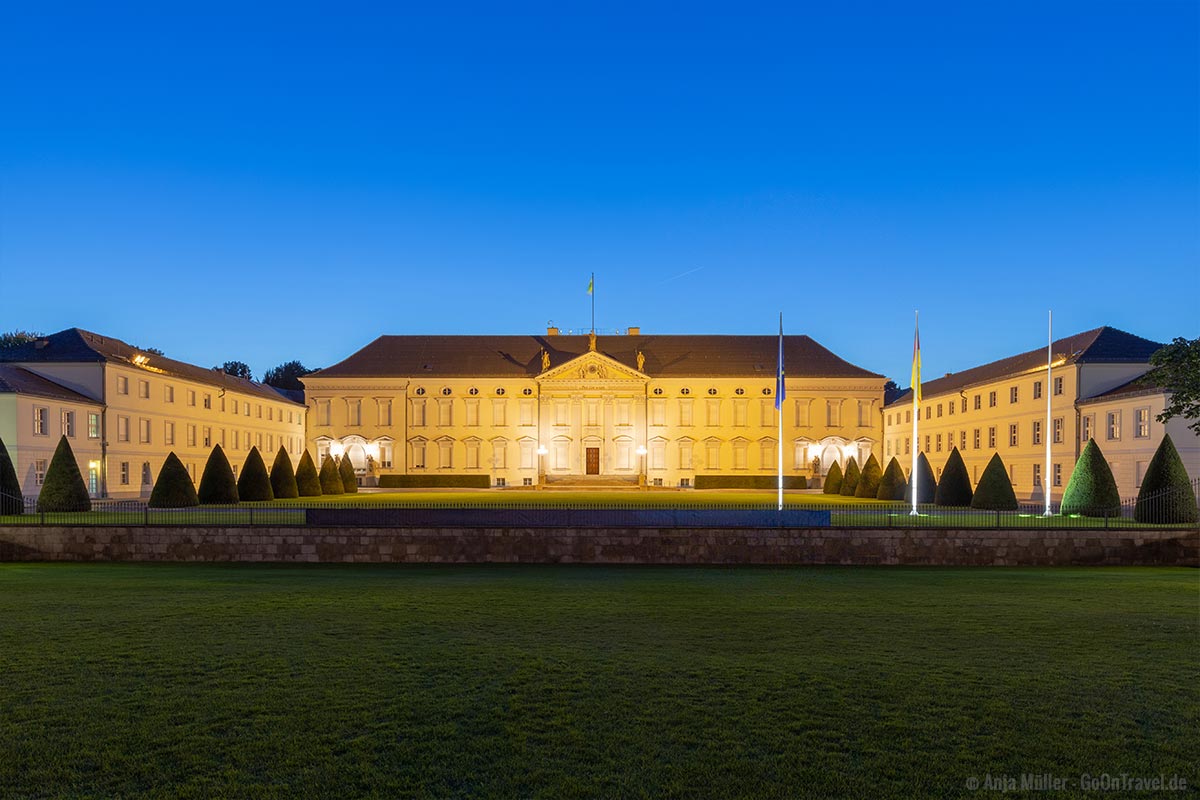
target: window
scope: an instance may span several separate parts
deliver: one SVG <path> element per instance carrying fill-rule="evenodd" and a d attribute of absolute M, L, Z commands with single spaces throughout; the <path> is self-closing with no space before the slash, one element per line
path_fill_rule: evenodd
<path fill-rule="evenodd" d="M 568 425 L 570 421 L 570 411 L 568 401 L 564 399 L 556 399 L 553 404 L 554 414 L 554 425 Z"/>
<path fill-rule="evenodd" d="M 237 450 L 240 446 L 240 431 L 235 428 L 232 432 L 232 449 Z"/>
<path fill-rule="evenodd" d="M 1042 396 L 1042 383 L 1040 380 L 1034 382 L 1033 387 L 1033 399 L 1040 399 Z M 1039 484 L 1035 483 L 1035 485 L 1041 485 Z"/>
<path fill-rule="evenodd" d="M 211 394 L 203 394 L 203 408 L 208 409 L 212 409 L 212 398 Z"/>
<path fill-rule="evenodd" d="M 43 485 L 46 471 L 47 469 L 47 459 L 36 459 L 34 462 L 34 479 L 35 485 L 39 486 Z"/>
<path fill-rule="evenodd" d="M 1032 423 L 1032 445 L 1038 445 L 1042 444 L 1042 420 L 1034 420 Z"/>
<path fill-rule="evenodd" d="M 153 477 L 150 462 L 143 462 L 142 469 L 142 485 L 145 486 L 153 484 Z"/>
<path fill-rule="evenodd" d="M 317 418 L 316 423 L 319 426 L 327 426 L 331 425 L 331 401 L 327 399 L 315 399 L 316 414 Z M 249 404 L 247 403 L 245 408 L 248 413 L 249 410 Z M 424 424 L 423 422 L 415 424 Z"/>
<path fill-rule="evenodd" d="M 747 469 L 747 442 L 743 440 L 735 440 L 733 443 L 733 455 L 734 459 L 733 468 L 736 470 L 743 470 Z"/>
<path fill-rule="evenodd" d="M 718 399 L 710 399 L 706 401 L 706 424 L 709 426 L 720 426 L 720 411 L 721 401 Z"/>
<path fill-rule="evenodd" d="M 117 394 L 127 395 L 129 392 L 128 378 L 124 376 L 118 376 L 116 380 Z"/>
<path fill-rule="evenodd" d="M 362 403 L 361 399 L 356 398 L 347 400 L 347 426 L 361 426 L 362 422 Z M 261 417 L 261 404 L 258 408 L 259 417 Z"/>
<path fill-rule="evenodd" d="M 590 426 L 598 426 L 600 423 L 600 409 L 599 400 L 591 398 L 584 401 L 584 424 Z M 664 403 L 665 401 L 659 400 L 652 402 Z"/>
<path fill-rule="evenodd" d="M 412 402 L 412 425 L 416 427 L 422 427 L 426 425 L 426 401 L 423 399 L 414 399 Z"/>
<path fill-rule="evenodd" d="M 692 470 L 693 443 L 690 441 L 681 441 L 679 444 L 679 469 Z"/>
<path fill-rule="evenodd" d="M 494 426 L 503 426 L 507 424 L 506 419 L 506 413 L 507 401 L 502 398 L 493 398 L 492 403 L 492 422 Z M 522 424 L 528 425 L 532 424 L 533 412 L 533 400 L 521 400 L 521 412 Z M 526 423 L 524 419 L 527 414 L 530 420 Z"/>
<path fill-rule="evenodd" d="M 905 423 L 912 423 L 912 413 L 911 408 L 905 412 Z"/>
<path fill-rule="evenodd" d="M 1058 487 L 1062 487 L 1062 467 L 1061 463 L 1053 463 L 1053 486 Z"/>
<path fill-rule="evenodd" d="M 146 418 L 139 418 L 139 443 L 151 443 L 151 420 Z"/>
<path fill-rule="evenodd" d="M 747 424 L 747 401 L 743 399 L 735 399 L 733 402 L 733 423 L 735 427 L 745 427 Z"/>
<path fill-rule="evenodd" d="M 960 449 L 965 451 L 967 448 L 967 433 L 965 429 L 960 432 Z"/>
<path fill-rule="evenodd" d="M 426 443 L 423 441 L 416 441 L 412 443 L 413 459 L 413 467 L 417 469 L 426 469 Z"/>
<path fill-rule="evenodd" d="M 904 441 L 904 454 L 909 455 L 911 451 L 910 448 L 910 438 L 906 437 Z"/>
<path fill-rule="evenodd" d="M 63 410 L 60 415 L 61 419 L 61 434 L 70 438 L 74 438 L 75 434 L 75 411 Z"/>
<path fill-rule="evenodd" d="M 150 391 L 149 382 L 145 380 L 138 380 L 138 396 L 142 399 L 149 399 L 150 395 Z"/>
<path fill-rule="evenodd" d="M 212 440 L 211 427 L 205 426 L 202 430 L 202 447 L 207 449 L 212 447 Z"/>
<path fill-rule="evenodd" d="M 974 429 L 973 434 L 973 449 L 977 450 L 981 448 L 981 429 Z"/>
<path fill-rule="evenodd" d="M 1009 425 L 1009 447 L 1018 447 L 1018 425 L 1014 423 Z"/>
<path fill-rule="evenodd" d="M 858 403 L 858 425 L 861 427 L 870 427 L 872 423 L 871 416 L 871 403 L 868 401 L 860 401 Z"/>
<path fill-rule="evenodd" d="M 186 443 L 188 447 L 195 447 L 196 443 L 196 426 L 193 424 L 188 424 L 186 431 L 187 438 Z"/>
<path fill-rule="evenodd" d="M 1108 412 L 1106 419 L 1107 440 L 1119 440 L 1121 436 L 1121 411 Z"/>
<path fill-rule="evenodd" d="M 389 398 L 377 399 L 378 425 L 386 427 L 392 425 L 392 400 Z"/>
<path fill-rule="evenodd" d="M 393 467 L 393 448 L 391 442 L 381 442 L 379 445 L 380 468 L 389 469 Z"/>
<path fill-rule="evenodd" d="M 1058 396 L 1063 394 L 1063 377 L 1054 377 L 1053 391 L 1054 395 Z"/>
<path fill-rule="evenodd" d="M 776 426 L 778 422 L 776 415 L 775 402 L 773 398 L 763 398 L 760 402 L 760 415 L 761 425 L 772 427 Z"/>
<path fill-rule="evenodd" d="M 990 391 L 989 394 L 989 398 L 988 402 L 990 407 L 995 407 L 997 404 L 997 395 L 996 391 Z"/>
<path fill-rule="evenodd" d="M 1052 439 L 1053 443 L 1059 444 L 1063 442 L 1064 419 L 1060 417 L 1052 420 Z"/>
<path fill-rule="evenodd" d="M 760 469 L 770 469 L 777 468 L 777 460 L 775 444 L 774 440 L 762 440 L 760 443 Z"/>
<path fill-rule="evenodd" d="M 121 462 L 119 472 L 119 481 L 121 485 L 128 485 L 130 482 L 130 466 L 129 462 Z"/>
<path fill-rule="evenodd" d="M 996 428 L 993 426 L 988 428 L 988 449 L 995 449 L 996 445 Z"/>
<path fill-rule="evenodd" d="M 478 469 L 479 465 L 479 441 L 476 439 L 470 439 L 465 442 L 465 448 L 466 458 L 465 465 L 467 469 Z"/>
<path fill-rule="evenodd" d="M 926 434 L 925 437 L 924 452 L 931 452 L 931 438 L 929 434 Z"/>
<path fill-rule="evenodd" d="M 662 470 L 666 469 L 665 441 L 658 440 L 650 442 L 649 455 L 649 469 L 654 470 Z"/>
<path fill-rule="evenodd" d="M 974 397 L 974 410 L 980 410 L 982 406 L 981 401 L 981 395 L 977 394 Z"/>
<path fill-rule="evenodd" d="M 690 399 L 681 399 L 678 400 L 679 408 L 679 422 L 680 426 L 693 426 L 693 401 Z"/>
<path fill-rule="evenodd" d="M 947 404 L 948 408 L 947 409 L 948 415 L 955 415 L 955 408 L 956 404 L 953 400 Z"/>
<path fill-rule="evenodd" d="M 507 454 L 506 440 L 500 439 L 493 442 L 493 464 L 495 468 L 500 469 L 506 468 L 506 452 Z"/>
<path fill-rule="evenodd" d="M 187 405 L 193 407 L 196 405 L 196 392 L 193 390 L 188 390 L 187 395 Z"/>
<path fill-rule="evenodd" d="M 1150 434 L 1150 409 L 1147 407 L 1135 409 L 1135 429 L 1134 438 L 1149 438 Z"/>
<path fill-rule="evenodd" d="M 942 433 L 938 433 L 935 438 L 936 452 L 942 452 L 943 437 Z"/>
<path fill-rule="evenodd" d="M 1036 462 L 1033 466 L 1033 486 L 1037 487 L 1041 486 L 1041 464 Z"/>
<path fill-rule="evenodd" d="M 476 428 L 479 424 L 479 399 L 469 398 L 465 400 L 465 425 Z"/>
<path fill-rule="evenodd" d="M 117 421 L 117 439 L 121 442 L 126 442 L 130 441 L 130 421 L 128 416 L 118 416 Z"/>
<path fill-rule="evenodd" d="M 530 399 L 521 399 L 519 402 L 519 424 L 522 426 L 533 426 L 535 423 L 536 410 L 535 401 Z M 496 400 L 493 404 L 493 416 L 495 424 L 502 424 L 505 417 L 505 400 Z"/>
<path fill-rule="evenodd" d="M 453 442 L 448 440 L 443 440 L 438 442 L 439 458 L 439 469 L 449 469 L 453 468 Z"/>
<path fill-rule="evenodd" d="M 665 425 L 666 400 L 657 398 L 649 400 L 650 425 L 660 426 Z"/>
<path fill-rule="evenodd" d="M 175 445 L 175 423 L 172 421 L 165 422 L 164 439 L 164 444 L 169 445 Z"/>
<path fill-rule="evenodd" d="M 943 415 L 943 403 L 938 403 L 936 407 L 936 416 L 940 419 Z"/>
<path fill-rule="evenodd" d="M 967 411 L 967 399 L 964 395 L 961 399 L 961 412 L 965 414 Z"/>
<path fill-rule="evenodd" d="M 932 413 L 932 406 L 925 406 L 925 419 L 930 420 Z"/>
<path fill-rule="evenodd" d="M 795 423 L 797 427 L 806 427 L 810 425 L 809 417 L 810 401 L 797 399 L 795 402 Z"/>
<path fill-rule="evenodd" d="M 251 405 L 248 401 L 242 404 L 242 413 L 244 417 L 250 417 L 251 413 Z"/>
<path fill-rule="evenodd" d="M 1010 388 L 1010 404 L 1017 403 L 1018 401 L 1018 386 L 1014 386 Z"/>
<path fill-rule="evenodd" d="M 709 470 L 719 470 L 721 462 L 720 455 L 720 442 L 716 440 L 710 440 L 705 443 L 705 468 Z"/>
<path fill-rule="evenodd" d="M 837 400 L 826 400 L 826 424 L 830 427 L 839 427 L 841 423 L 840 419 L 841 401 Z"/>
<path fill-rule="evenodd" d="M 48 435 L 48 409 L 43 407 L 35 407 L 33 410 L 33 433 L 36 435 Z"/>
<path fill-rule="evenodd" d="M 256 404 L 256 417 L 260 420 L 263 416 L 263 408 L 261 404 Z M 361 401 L 360 404 L 361 406 Z"/>
<path fill-rule="evenodd" d="M 92 439 L 96 439 L 100 438 L 100 415 L 97 413 L 88 413 L 88 438 Z"/>
<path fill-rule="evenodd" d="M 1092 431 L 1094 423 L 1094 417 L 1090 415 L 1082 416 L 1080 420 L 1080 439 L 1082 443 L 1085 443 L 1092 438 Z"/>

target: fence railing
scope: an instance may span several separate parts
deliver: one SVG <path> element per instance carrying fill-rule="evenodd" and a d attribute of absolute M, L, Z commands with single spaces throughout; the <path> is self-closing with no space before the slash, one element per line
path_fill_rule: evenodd
<path fill-rule="evenodd" d="M 178 509 L 151 508 L 142 500 L 93 500 L 91 511 L 38 510 L 34 498 L 0 497 L 0 525 L 72 525 L 187 527 L 329 527 L 356 528 L 413 527 L 580 529 L 636 527 L 659 528 L 808 528 L 812 527 L 1045 529 L 1174 527 L 1197 528 L 1196 522 L 1162 522 L 1179 518 L 1178 509 L 1196 501 L 1200 480 L 1192 482 L 1190 491 L 1166 492 L 1143 500 L 1140 512 L 1132 499 L 1098 516 L 1062 515 L 1055 503 L 1046 517 L 1043 504 L 1023 503 L 1015 510 L 995 511 L 921 504 L 913 516 L 909 504 L 823 500 L 821 495 L 791 495 L 783 510 L 762 503 L 714 502 L 715 497 L 699 495 L 671 496 L 636 494 L 627 502 L 561 503 L 550 497 L 499 493 L 466 501 L 408 501 L 403 493 L 312 501 L 295 500 L 229 505 L 209 505 Z"/>

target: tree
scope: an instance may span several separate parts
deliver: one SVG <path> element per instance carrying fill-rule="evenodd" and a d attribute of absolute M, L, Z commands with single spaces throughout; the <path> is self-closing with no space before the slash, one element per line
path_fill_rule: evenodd
<path fill-rule="evenodd" d="M 313 460 L 306 449 L 298 464 L 295 475 L 298 493 L 299 497 L 320 496 L 322 492 L 319 476 Z"/>
<path fill-rule="evenodd" d="M 239 502 L 237 484 L 230 464 L 221 447 L 218 443 L 213 447 L 202 474 L 198 491 L 198 499 L 201 504 L 234 504 Z"/>
<path fill-rule="evenodd" d="M 5 445 L 2 439 L 0 439 L 0 515 L 15 515 L 23 513 L 24 507 L 22 488 L 13 463 Z"/>
<path fill-rule="evenodd" d="M 243 466 L 237 482 L 238 497 L 240 501 L 268 501 L 274 499 L 272 485 L 265 464 L 257 447 L 252 447 Z"/>
<path fill-rule="evenodd" d="M 1120 498 L 1118 489 L 1110 468 L 1094 438 L 1087 442 L 1078 460 L 1064 492 L 1060 509 L 1060 514 L 1078 514 L 1091 517 L 1103 517 L 1120 515 Z"/>
<path fill-rule="evenodd" d="M 339 495 L 345 493 L 336 461 L 331 454 L 324 459 L 319 472 L 319 476 L 321 491 L 323 495 Z"/>
<path fill-rule="evenodd" d="M 997 452 L 988 463 L 976 487 L 970 504 L 971 508 L 990 510 L 1016 510 L 1018 506 L 1007 469 Z"/>
<path fill-rule="evenodd" d="M 897 458 L 892 457 L 882 475 L 876 497 L 881 500 L 903 500 L 907 482 L 903 470 Z"/>
<path fill-rule="evenodd" d="M 882 471 L 874 454 L 871 454 L 864 466 L 854 493 L 854 497 L 875 499 L 882 477 Z"/>
<path fill-rule="evenodd" d="M 840 494 L 843 496 L 854 496 L 855 491 L 861 475 L 861 471 L 855 458 L 851 456 L 848 461 L 846 469 L 843 475 Z"/>
<path fill-rule="evenodd" d="M 884 404 L 887 405 L 897 399 L 904 392 L 895 381 L 889 378 L 885 383 L 883 388 L 884 394 Z"/>
<path fill-rule="evenodd" d="M 1187 427 L 1200 436 L 1200 338 L 1189 340 L 1178 336 L 1171 343 L 1161 348 L 1150 356 L 1151 370 L 1140 379 L 1143 383 L 1160 387 L 1169 393 L 1164 411 L 1155 418 L 1164 423 L 1177 416 L 1191 421 Z"/>
<path fill-rule="evenodd" d="M 246 363 L 239 361 L 227 361 L 219 367 L 214 367 L 214 370 L 219 370 L 229 375 L 243 379 L 252 380 L 252 375 L 250 367 Z"/>
<path fill-rule="evenodd" d="M 934 500 L 935 504 L 939 506 L 954 506 L 963 507 L 970 506 L 973 495 L 969 474 L 958 448 L 954 447 L 951 452 L 943 469 L 941 477 L 938 482 Z"/>
<path fill-rule="evenodd" d="M 298 379 L 318 370 L 306 368 L 300 361 L 292 360 L 264 372 L 263 383 L 282 389 L 295 390 L 303 390 L 303 385 Z"/>
<path fill-rule="evenodd" d="M 1200 518 L 1194 491 L 1185 466 L 1169 435 L 1165 435 L 1147 467 L 1137 499 L 1134 514 L 1135 520 L 1142 523 L 1161 524 L 1181 524 L 1196 523 Z"/>
<path fill-rule="evenodd" d="M 148 354 L 159 356 L 163 356 L 164 352 L 160 349 L 152 347 L 143 347 L 135 346 L 135 349 Z"/>
<path fill-rule="evenodd" d="M 358 490 L 356 474 L 352 463 L 347 454 L 342 456 L 339 466 L 339 474 L 342 484 L 345 493 L 357 493 Z"/>
<path fill-rule="evenodd" d="M 837 495 L 841 493 L 841 488 L 843 480 L 843 475 L 839 463 L 835 461 L 831 466 L 825 478 L 823 492 L 825 494 Z"/>
<path fill-rule="evenodd" d="M 917 462 L 917 473 L 918 477 L 917 486 L 918 495 L 917 504 L 927 504 L 932 503 L 936 500 L 937 480 L 924 452 L 919 452 Z M 912 503 L 912 483 L 911 476 L 905 489 L 904 500 Z"/>
<path fill-rule="evenodd" d="M 173 450 L 166 459 L 157 477 L 147 505 L 152 508 L 180 508 L 197 506 L 199 501 L 196 489 L 188 472 Z"/>
<path fill-rule="evenodd" d="M 298 486 L 296 476 L 293 470 L 290 458 L 285 447 L 280 446 L 270 471 L 270 480 L 274 498 L 295 498 L 299 496 Z"/>
<path fill-rule="evenodd" d="M 91 502 L 89 494 L 73 452 L 66 436 L 62 436 L 45 474 L 36 507 L 39 512 L 72 512 L 91 511 Z"/>
<path fill-rule="evenodd" d="M 10 332 L 0 333 L 0 350 L 15 348 L 23 344 L 42 338 L 43 334 L 29 331 L 19 330 L 15 330 Z"/>

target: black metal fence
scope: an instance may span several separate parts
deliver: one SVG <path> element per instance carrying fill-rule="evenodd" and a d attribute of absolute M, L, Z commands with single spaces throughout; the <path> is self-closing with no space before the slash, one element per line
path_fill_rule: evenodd
<path fill-rule="evenodd" d="M 1143 499 L 1140 511 L 1134 499 L 1097 516 L 1062 515 L 1054 504 L 1048 517 L 1042 504 L 1022 504 L 1018 509 L 1001 511 L 919 505 L 915 516 L 908 504 L 832 500 L 813 494 L 789 496 L 784 509 L 722 495 L 718 503 L 715 496 L 643 493 L 631 494 L 628 501 L 568 502 L 550 493 L 498 493 L 465 499 L 461 494 L 443 501 L 407 499 L 404 492 L 312 501 L 294 500 L 170 509 L 150 508 L 143 500 L 94 500 L 90 511 L 38 510 L 34 498 L 0 498 L 0 512 L 21 508 L 21 514 L 0 514 L 0 525 L 201 526 L 205 527 L 260 526 L 369 528 L 374 527 L 478 527 L 546 529 L 655 528 L 807 528 L 815 527 L 1052 529 L 1097 528 L 1197 528 L 1196 522 L 1162 522 L 1179 519 L 1179 509 L 1195 504 L 1200 482 L 1193 480 L 1190 489 Z"/>

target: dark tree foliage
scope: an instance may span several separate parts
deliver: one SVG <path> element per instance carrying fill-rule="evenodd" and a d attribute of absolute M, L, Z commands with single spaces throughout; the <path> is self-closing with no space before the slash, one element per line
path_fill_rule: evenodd
<path fill-rule="evenodd" d="M 213 447 L 202 474 L 198 491 L 198 499 L 201 504 L 233 504 L 239 502 L 237 484 L 230 464 L 221 446 L 218 444 Z"/>
<path fill-rule="evenodd" d="M 299 496 L 297 480 L 290 458 L 284 446 L 280 446 L 270 470 L 270 479 L 273 494 L 275 498 L 295 498 Z"/>
<path fill-rule="evenodd" d="M 971 508 L 990 510 L 1016 510 L 1018 506 L 1008 471 L 1001 457 L 996 452 L 988 463 L 976 487 L 971 503 Z"/>
<path fill-rule="evenodd" d="M 197 491 L 185 467 L 172 450 L 166 459 L 157 477 L 148 502 L 150 508 L 180 508 L 197 506 L 199 502 Z"/>
<path fill-rule="evenodd" d="M 152 347 L 139 347 L 135 346 L 135 349 L 148 354 L 159 356 L 163 356 L 164 352 L 160 349 Z"/>
<path fill-rule="evenodd" d="M 875 498 L 882 500 L 900 500 L 904 498 L 907 481 L 903 470 L 897 458 L 893 457 L 884 471 Z"/>
<path fill-rule="evenodd" d="M 875 499 L 882 477 L 882 471 L 876 458 L 873 453 L 868 459 L 864 466 L 854 493 L 854 497 Z"/>
<path fill-rule="evenodd" d="M 66 437 L 62 436 L 47 469 L 37 502 L 37 511 L 42 512 L 73 512 L 88 511 L 92 508 L 88 491 L 72 449 Z"/>
<path fill-rule="evenodd" d="M 1095 439 L 1089 439 L 1077 462 L 1066 487 L 1060 508 L 1061 514 L 1078 514 L 1091 517 L 1113 516 L 1120 514 L 1120 498 L 1118 489 L 1110 467 Z"/>
<path fill-rule="evenodd" d="M 1161 524 L 1181 524 L 1196 523 L 1200 518 L 1194 491 L 1185 466 L 1169 435 L 1165 435 L 1147 467 L 1138 496 L 1134 514 L 1135 520 L 1142 523 Z"/>
<path fill-rule="evenodd" d="M 252 375 L 250 367 L 246 363 L 239 361 L 227 361 L 222 365 L 213 369 L 218 370 L 235 377 L 252 380 Z"/>
<path fill-rule="evenodd" d="M 280 365 L 266 371 L 263 378 L 263 383 L 282 389 L 293 390 L 303 390 L 303 385 L 299 379 L 316 371 L 305 367 L 301 362 L 293 360 Z"/>
<path fill-rule="evenodd" d="M 34 332 L 19 330 L 9 331 L 11 332 L 0 333 L 0 350 L 3 350 L 17 347 L 28 342 L 42 338 L 43 334 Z"/>
<path fill-rule="evenodd" d="M 970 506 L 973 495 L 969 474 L 957 446 L 951 452 L 943 469 L 942 474 L 937 486 L 934 502 L 939 506 L 965 507 Z"/>
<path fill-rule="evenodd" d="M 306 449 L 300 459 L 295 474 L 298 496 L 303 497 L 318 496 L 322 495 L 322 488 L 318 472 L 310 455 Z"/>
<path fill-rule="evenodd" d="M 358 490 L 356 474 L 352 463 L 349 457 L 345 455 L 341 458 L 339 466 L 339 474 L 342 484 L 345 493 L 357 493 Z"/>
<path fill-rule="evenodd" d="M 1177 416 L 1189 420 L 1188 428 L 1200 436 L 1200 338 L 1189 340 L 1179 336 L 1169 344 L 1155 352 L 1150 358 L 1151 370 L 1139 380 L 1144 384 L 1157 386 L 1169 392 L 1164 411 L 1155 418 L 1164 423 Z"/>
<path fill-rule="evenodd" d="M 326 457 L 319 471 L 319 477 L 321 490 L 323 495 L 339 495 L 345 493 L 336 461 L 332 455 Z"/>
<path fill-rule="evenodd" d="M 841 488 L 843 480 L 843 475 L 839 463 L 835 461 L 831 466 L 825 478 L 823 489 L 823 494 L 837 495 L 841 493 Z"/>
<path fill-rule="evenodd" d="M 2 439 L 0 439 L 0 515 L 15 515 L 23 513 L 24 507 L 22 488 L 13 463 L 5 445 Z"/>
<path fill-rule="evenodd" d="M 855 458 L 851 456 L 848 461 L 846 469 L 843 475 L 840 494 L 843 496 L 854 496 L 861 475 L 861 471 Z"/>
<path fill-rule="evenodd" d="M 926 504 L 935 502 L 937 487 L 937 481 L 930 464 L 924 452 L 919 452 L 917 462 L 917 494 L 917 504 Z M 912 503 L 912 485 L 911 477 L 905 489 L 904 500 Z"/>
<path fill-rule="evenodd" d="M 247 457 L 237 481 L 239 501 L 268 501 L 274 499 L 271 481 L 264 462 L 257 447 L 252 447 Z"/>

